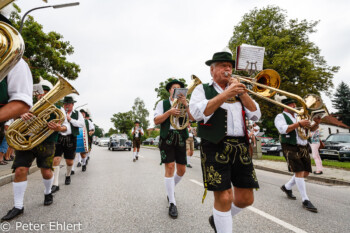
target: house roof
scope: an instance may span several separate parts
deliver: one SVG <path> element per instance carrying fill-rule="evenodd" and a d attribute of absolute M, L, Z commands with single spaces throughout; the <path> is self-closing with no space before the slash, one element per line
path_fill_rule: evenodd
<path fill-rule="evenodd" d="M 345 124 L 341 121 L 340 122 L 337 118 L 330 116 L 324 116 L 326 117 L 322 118 L 321 123 L 326 124 L 333 125 L 344 128 L 350 129 L 350 127 Z"/>

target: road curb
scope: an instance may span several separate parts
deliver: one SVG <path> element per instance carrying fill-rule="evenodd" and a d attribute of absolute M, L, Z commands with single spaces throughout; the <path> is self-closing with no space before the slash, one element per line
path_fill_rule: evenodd
<path fill-rule="evenodd" d="M 14 181 L 15 174 L 13 173 L 0 177 L 0 187 L 9 183 L 10 183 Z M 31 174 L 39 170 L 39 169 L 36 165 L 31 167 L 30 166 L 28 174 L 30 175 Z"/>
<path fill-rule="evenodd" d="M 325 183 L 329 184 L 340 185 L 350 186 L 350 182 L 333 178 L 328 178 L 316 176 L 311 176 L 313 175 L 306 177 L 306 180 L 311 180 Z M 255 168 L 261 170 L 272 172 L 280 174 L 289 175 L 293 175 L 293 173 L 286 171 L 284 171 L 267 167 L 266 167 L 259 165 L 254 165 Z M 147 149 L 158 150 L 158 148 L 157 147 L 153 147 L 141 146 L 143 148 Z M 193 156 L 196 157 L 200 157 L 198 156 Z"/>

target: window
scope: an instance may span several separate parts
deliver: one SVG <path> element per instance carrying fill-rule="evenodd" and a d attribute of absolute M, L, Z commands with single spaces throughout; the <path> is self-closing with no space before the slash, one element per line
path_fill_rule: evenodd
<path fill-rule="evenodd" d="M 331 134 L 331 128 L 328 128 L 329 134 Z"/>

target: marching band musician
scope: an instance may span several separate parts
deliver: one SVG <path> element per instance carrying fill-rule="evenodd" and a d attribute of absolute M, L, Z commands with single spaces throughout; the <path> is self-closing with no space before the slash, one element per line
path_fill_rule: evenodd
<path fill-rule="evenodd" d="M 91 114 L 89 110 L 87 108 L 86 111 L 86 118 L 89 122 L 89 126 L 88 141 L 88 146 L 89 152 L 87 153 L 87 157 L 86 164 L 86 166 L 90 158 L 90 154 L 92 147 L 92 143 L 93 135 L 95 132 L 95 126 L 90 116 Z"/>
<path fill-rule="evenodd" d="M 72 166 L 74 161 L 77 141 L 77 135 L 79 135 L 79 128 L 84 127 L 84 119 L 82 115 L 79 111 L 73 110 L 74 104 L 75 102 L 72 96 L 66 96 L 63 100 L 64 109 L 66 113 L 66 118 L 63 124 L 66 127 L 66 131 L 60 132 L 57 140 L 56 147 L 53 164 L 54 168 L 54 182 L 52 188 L 52 193 L 53 193 L 59 190 L 58 182 L 60 166 L 61 159 L 63 154 L 66 161 L 67 169 L 65 179 L 65 184 L 68 185 L 71 183 L 71 176 L 70 178 Z"/>
<path fill-rule="evenodd" d="M 132 130 L 133 142 L 133 161 L 134 163 L 137 159 L 138 161 L 138 155 L 140 150 L 141 140 L 141 136 L 144 135 L 144 132 L 142 127 L 140 127 L 140 123 L 139 121 L 135 121 L 134 124 L 134 126 Z"/>
<path fill-rule="evenodd" d="M 184 88 L 184 83 L 175 79 L 166 84 L 166 89 L 170 94 L 170 98 L 159 102 L 156 107 L 154 115 L 154 121 L 155 125 L 161 124 L 159 146 L 161 157 L 161 163 L 165 163 L 165 184 L 169 205 L 169 216 L 176 219 L 178 215 L 174 193 L 176 184 L 178 184 L 185 173 L 187 161 L 186 160 L 186 140 L 188 137 L 188 132 L 187 128 L 182 130 L 176 130 L 170 123 L 170 115 L 178 116 L 180 113 L 179 109 L 171 107 L 174 101 L 173 97 L 174 89 L 179 88 Z M 181 95 L 178 99 L 185 107 L 190 120 L 193 120 L 188 108 L 188 104 L 184 95 Z M 176 164 L 176 174 L 175 171 L 175 162 Z"/>
<path fill-rule="evenodd" d="M 66 127 L 53 122 L 48 122 L 48 128 L 55 131 L 40 144 L 30 150 L 15 150 L 15 159 L 13 163 L 12 168 L 15 173 L 15 176 L 13 184 L 14 194 L 14 207 L 2 219 L 2 221 L 7 221 L 12 219 L 23 213 L 24 210 L 23 203 L 24 196 L 27 185 L 27 174 L 35 158 L 37 165 L 41 170 L 41 173 L 43 178 L 43 182 L 45 187 L 44 194 L 44 205 L 51 205 L 53 202 L 53 197 L 51 192 L 51 188 L 53 181 L 52 163 L 55 150 L 55 143 L 58 137 L 58 132 L 66 131 Z M 46 80 L 42 80 L 38 85 L 41 85 L 44 91 L 44 93 L 37 96 L 38 99 L 42 98 L 44 95 L 52 89 L 52 84 Z M 29 121 L 35 116 L 29 112 L 21 115 L 22 120 Z M 48 121 L 49 121 L 55 118 L 55 113 L 52 113 Z"/>
<path fill-rule="evenodd" d="M 203 201 L 207 190 L 214 191 L 214 202 L 213 215 L 209 217 L 209 222 L 213 229 L 218 232 L 232 232 L 232 217 L 239 213 L 242 209 L 252 204 L 254 200 L 253 188 L 259 188 L 258 182 L 253 165 L 251 157 L 248 152 L 248 146 L 249 142 L 245 122 L 245 116 L 254 121 L 258 121 L 261 115 L 259 106 L 247 93 L 245 86 L 236 80 L 231 78 L 232 70 L 234 66 L 234 61 L 230 52 L 219 52 L 214 54 L 212 60 L 208 60 L 205 64 L 209 66 L 212 79 L 209 83 L 198 85 L 192 93 L 190 103 L 190 110 L 193 117 L 198 123 L 197 135 L 201 138 L 201 155 L 202 171 L 205 189 Z M 234 188 L 231 188 L 231 182 Z"/>
<path fill-rule="evenodd" d="M 274 123 L 280 134 L 282 150 L 287 162 L 289 171 L 295 173 L 286 184 L 282 185 L 281 189 L 287 196 L 290 200 L 296 200 L 296 198 L 292 192 L 292 187 L 296 184 L 299 191 L 302 197 L 302 205 L 306 210 L 317 213 L 317 209 L 310 201 L 307 195 L 306 190 L 305 182 L 304 178 L 306 178 L 312 170 L 311 163 L 310 152 L 308 146 L 308 141 L 301 138 L 300 137 L 297 131 L 298 127 L 310 127 L 311 125 L 310 120 L 302 120 L 298 121 L 296 113 L 284 107 L 283 113 L 278 114 L 275 119 Z M 295 109 L 297 101 L 291 98 L 282 99 L 282 103 Z M 321 119 L 315 120 L 315 124 L 311 127 L 311 131 L 316 130 L 319 124 Z"/>
<path fill-rule="evenodd" d="M 87 110 L 81 109 L 80 111 L 82 114 L 84 118 L 85 125 L 88 132 L 88 152 L 81 152 L 80 154 L 82 158 L 82 170 L 83 172 L 86 171 L 86 168 L 88 156 L 90 152 L 92 143 L 92 136 L 95 131 L 95 128 L 92 122 L 89 118 L 90 116 Z"/>

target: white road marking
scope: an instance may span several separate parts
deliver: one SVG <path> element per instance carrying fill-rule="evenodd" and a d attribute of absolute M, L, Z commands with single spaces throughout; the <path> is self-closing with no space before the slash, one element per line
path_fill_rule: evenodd
<path fill-rule="evenodd" d="M 298 233 L 307 233 L 307 232 L 286 222 L 271 215 L 265 212 L 251 206 L 250 206 L 246 208 L 253 212 L 274 222 L 292 231 Z M 193 179 L 188 179 L 192 182 L 202 187 L 203 187 L 203 183 Z"/>

